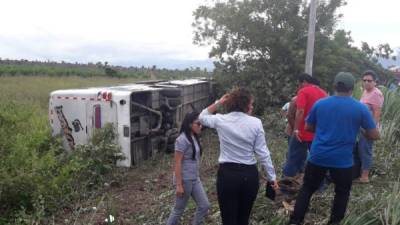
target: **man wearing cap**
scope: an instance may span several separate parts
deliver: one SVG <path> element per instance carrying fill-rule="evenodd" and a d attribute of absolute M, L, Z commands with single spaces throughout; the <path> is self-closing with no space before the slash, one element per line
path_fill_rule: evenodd
<path fill-rule="evenodd" d="M 382 93 L 376 86 L 377 76 L 375 72 L 371 70 L 367 70 L 362 74 L 363 88 L 364 90 L 360 100 L 360 102 L 366 104 L 372 115 L 377 126 L 379 125 L 380 116 L 382 107 L 384 102 L 384 97 Z M 373 141 L 366 138 L 362 131 L 359 137 L 358 153 L 361 161 L 361 171 L 362 169 L 360 180 L 361 183 L 369 183 L 369 170 L 372 164 L 373 148 Z"/>
<path fill-rule="evenodd" d="M 311 148 L 305 172 L 303 185 L 297 197 L 296 203 L 293 214 L 291 215 L 289 224 L 301 224 L 308 208 L 310 199 L 312 195 L 319 187 L 328 170 L 335 186 L 335 194 L 330 219 L 328 224 L 337 224 L 343 219 L 346 209 L 352 184 L 352 171 L 353 159 L 352 152 L 360 126 L 365 130 L 365 134 L 367 138 L 375 140 L 379 138 L 379 134 L 371 114 L 366 106 L 351 97 L 354 86 L 354 77 L 349 73 L 345 72 L 341 72 L 336 75 L 334 81 L 335 95 L 318 101 L 313 106 L 306 120 L 305 129 L 311 132 L 315 132 L 315 136 Z"/>

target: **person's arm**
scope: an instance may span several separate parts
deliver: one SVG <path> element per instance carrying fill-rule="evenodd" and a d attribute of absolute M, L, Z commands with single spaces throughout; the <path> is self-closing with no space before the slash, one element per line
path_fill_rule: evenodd
<path fill-rule="evenodd" d="M 295 119 L 294 128 L 296 130 L 298 130 L 299 127 L 302 119 L 303 119 L 304 115 L 304 108 L 297 108 L 296 111 Z"/>
<path fill-rule="evenodd" d="M 293 133 L 300 142 L 301 142 L 301 139 L 299 135 L 299 130 L 298 130 L 300 126 L 302 120 L 304 116 L 304 108 L 297 108 L 296 113 L 295 120 L 294 124 Z"/>
<path fill-rule="evenodd" d="M 280 113 L 282 117 L 287 117 L 289 105 L 290 105 L 290 102 L 286 102 L 288 103 L 285 103 L 283 107 L 281 108 Z"/>
<path fill-rule="evenodd" d="M 217 110 L 219 106 L 220 105 L 224 105 L 228 97 L 228 94 L 225 94 L 225 95 L 215 102 L 207 107 L 208 108 L 203 109 L 199 116 L 199 119 L 202 124 L 203 125 L 207 127 L 214 128 L 215 128 L 216 120 L 217 120 L 216 115 L 213 115 Z"/>
<path fill-rule="evenodd" d="M 183 186 L 182 175 L 182 168 L 183 152 L 177 151 L 175 151 L 175 157 L 174 155 L 175 164 L 174 168 L 176 184 L 176 195 L 179 196 L 183 196 L 184 192 Z"/>
<path fill-rule="evenodd" d="M 369 129 L 365 131 L 365 135 L 368 139 L 372 140 L 376 140 L 380 139 L 380 134 L 377 128 L 373 128 L 375 129 Z"/>
<path fill-rule="evenodd" d="M 373 106 L 372 109 L 372 115 L 374 120 L 377 125 L 378 126 L 380 119 L 381 112 L 381 108 L 376 106 Z"/>
<path fill-rule="evenodd" d="M 302 121 L 303 119 L 304 121 L 304 114 L 306 103 L 306 96 L 304 92 L 305 91 L 300 90 L 297 95 L 296 102 L 296 108 L 297 106 L 295 120 L 293 129 L 293 133 L 298 140 L 298 141 L 302 142 L 301 141 L 299 134 L 299 128 Z"/>
<path fill-rule="evenodd" d="M 364 105 L 362 105 L 362 117 L 363 115 L 361 127 L 365 130 L 364 133 L 365 137 L 371 140 L 377 140 L 381 137 L 377 128 L 377 124 L 375 122 L 371 113 L 368 108 Z"/>
<path fill-rule="evenodd" d="M 293 131 L 295 121 L 296 111 L 296 98 L 293 98 L 289 105 L 287 116 L 289 126 L 292 128 Z"/>
<path fill-rule="evenodd" d="M 260 128 L 257 134 L 254 146 L 256 154 L 260 163 L 264 169 L 268 181 L 269 181 L 273 182 L 273 186 L 275 189 L 279 188 L 278 181 L 277 183 L 275 170 L 272 162 L 270 152 L 267 146 L 265 138 L 265 133 L 262 127 L 261 120 L 260 123 Z"/>
<path fill-rule="evenodd" d="M 312 132 L 314 133 L 316 128 L 317 118 L 317 112 L 319 105 L 319 103 L 318 102 L 314 104 L 309 113 L 306 119 L 305 128 L 306 131 Z"/>
<path fill-rule="evenodd" d="M 224 95 L 218 100 L 209 106 L 207 108 L 208 112 L 212 114 L 216 112 L 218 108 L 219 105 L 224 105 L 229 96 L 229 94 L 226 94 Z"/>
<path fill-rule="evenodd" d="M 384 101 L 384 98 L 382 94 L 379 90 L 380 89 L 376 89 L 373 93 L 373 95 L 369 100 L 369 102 L 368 102 L 371 108 L 372 116 L 377 126 L 378 127 L 379 127 L 380 117 Z"/>

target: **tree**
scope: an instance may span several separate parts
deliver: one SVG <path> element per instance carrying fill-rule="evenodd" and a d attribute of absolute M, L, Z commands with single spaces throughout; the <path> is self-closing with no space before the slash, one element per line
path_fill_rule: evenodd
<path fill-rule="evenodd" d="M 212 5 L 202 5 L 194 11 L 195 19 L 193 26 L 195 31 L 194 38 L 194 43 L 200 45 L 211 45 L 209 56 L 215 59 L 215 70 L 216 78 L 227 87 L 234 85 L 241 85 L 249 87 L 256 97 L 256 112 L 262 112 L 264 107 L 283 102 L 296 92 L 296 83 L 295 76 L 304 71 L 305 54 L 307 38 L 307 29 L 309 10 L 307 2 L 303 0 L 228 0 L 218 1 Z M 313 74 L 322 81 L 322 86 L 329 89 L 334 76 L 339 69 L 350 71 L 360 71 L 362 66 L 367 64 L 365 57 L 358 49 L 351 47 L 351 41 L 350 33 L 334 28 L 342 15 L 337 13 L 337 9 L 345 4 L 345 0 L 331 0 L 329 1 L 319 1 L 317 12 L 316 36 Z"/>
<path fill-rule="evenodd" d="M 119 77 L 118 71 L 110 67 L 104 67 L 105 73 L 107 76 L 112 77 Z"/>
<path fill-rule="evenodd" d="M 392 50 L 389 44 L 380 44 L 376 47 L 370 46 L 366 42 L 362 42 L 362 46 L 361 49 L 362 51 L 367 57 L 376 62 L 378 61 L 378 58 L 389 59 L 396 60 L 396 56 L 393 56 L 394 50 Z"/>

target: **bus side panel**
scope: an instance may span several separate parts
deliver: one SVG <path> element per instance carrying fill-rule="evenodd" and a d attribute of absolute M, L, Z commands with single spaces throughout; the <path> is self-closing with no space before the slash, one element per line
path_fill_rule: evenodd
<path fill-rule="evenodd" d="M 69 150 L 73 150 L 77 144 L 87 144 L 86 121 L 86 117 L 85 102 L 81 101 L 66 99 L 54 99 L 50 101 L 50 106 L 49 110 L 50 116 L 50 122 L 52 126 L 52 131 L 53 136 L 58 135 L 62 135 L 65 149 Z"/>
<path fill-rule="evenodd" d="M 113 92 L 113 101 L 115 102 L 117 119 L 117 123 L 118 143 L 121 147 L 122 153 L 125 159 L 117 161 L 117 166 L 124 167 L 130 167 L 132 158 L 131 154 L 131 150 L 130 121 L 130 92 Z"/>
<path fill-rule="evenodd" d="M 104 102 L 106 101 L 88 101 L 85 107 L 86 109 L 87 131 L 89 139 L 91 137 L 92 137 L 94 130 L 97 129 L 103 128 L 107 123 L 113 124 L 115 128 L 117 125 L 117 106 L 114 102 L 110 101 Z"/>

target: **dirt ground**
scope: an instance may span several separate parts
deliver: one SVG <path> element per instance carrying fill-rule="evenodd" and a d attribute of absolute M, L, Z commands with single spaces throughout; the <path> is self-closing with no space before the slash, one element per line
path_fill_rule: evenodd
<path fill-rule="evenodd" d="M 110 224 L 110 219 L 109 215 L 112 215 L 112 224 L 131 224 L 156 225 L 165 223 L 168 216 L 173 205 L 175 192 L 172 182 L 173 154 L 160 154 L 138 166 L 134 168 L 126 169 L 121 169 L 122 177 L 121 181 L 109 184 L 105 184 L 106 188 L 102 194 L 98 194 L 96 198 L 90 200 L 77 206 L 75 211 L 69 212 L 62 216 L 61 223 L 66 224 Z M 205 150 L 202 158 L 201 177 L 210 201 L 216 207 L 215 179 L 217 167 L 217 154 L 216 149 L 204 146 L 218 146 L 216 134 L 210 131 L 204 134 L 202 139 Z M 195 208 L 194 202 L 190 202 L 182 220 L 182 224 L 188 224 Z M 213 207 L 212 213 L 218 212 L 218 208 Z M 215 224 L 209 219 L 208 224 Z"/>
<path fill-rule="evenodd" d="M 104 191 L 93 198 L 77 205 L 75 210 L 65 212 L 58 220 L 57 224 L 91 224 L 102 225 L 106 224 L 153 225 L 160 225 L 165 223 L 174 204 L 175 192 L 172 182 L 173 154 L 160 154 L 134 168 L 126 169 L 121 169 L 121 181 L 105 184 Z M 211 130 L 207 130 L 203 133 L 201 141 L 204 149 L 201 168 L 201 179 L 212 207 L 206 219 L 205 225 L 216 225 L 221 224 L 216 192 L 215 182 L 218 165 L 217 161 L 219 144 L 216 133 Z M 251 220 L 251 225 L 276 224 L 285 224 L 289 214 L 289 207 L 285 207 L 282 201 L 273 202 L 264 196 L 265 187 L 262 185 L 252 211 Z M 331 185 L 322 193 L 316 193 L 312 200 L 311 206 L 305 220 L 305 224 L 312 225 L 325 224 L 329 217 L 330 205 L 333 198 L 333 185 Z M 279 177 L 287 149 L 285 137 L 279 137 L 268 138 L 268 144 L 276 171 Z M 357 201 L 372 190 L 373 186 L 369 185 L 354 185 L 349 205 L 349 209 L 357 205 Z M 195 210 L 195 204 L 191 199 L 181 220 L 181 225 L 189 225 Z"/>

